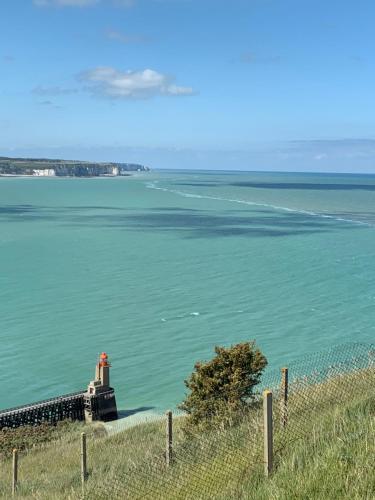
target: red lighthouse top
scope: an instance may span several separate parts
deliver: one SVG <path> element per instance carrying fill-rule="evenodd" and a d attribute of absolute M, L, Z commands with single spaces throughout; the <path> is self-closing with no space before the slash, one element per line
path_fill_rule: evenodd
<path fill-rule="evenodd" d="M 108 359 L 108 355 L 104 352 L 103 351 L 100 355 L 99 365 L 102 366 L 109 366 Z"/>

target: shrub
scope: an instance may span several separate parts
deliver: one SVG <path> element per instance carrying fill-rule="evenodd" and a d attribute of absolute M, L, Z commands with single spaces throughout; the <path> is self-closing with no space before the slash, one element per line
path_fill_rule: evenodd
<path fill-rule="evenodd" d="M 229 348 L 215 347 L 216 356 L 210 361 L 205 363 L 199 362 L 195 363 L 194 371 L 185 383 L 190 392 L 179 407 L 187 413 L 185 429 L 190 431 L 194 429 L 212 427 L 219 423 L 224 424 L 232 420 L 236 413 L 250 406 L 254 397 L 253 389 L 259 382 L 262 373 L 267 364 L 267 360 L 256 346 L 254 341 L 240 343 Z"/>
<path fill-rule="evenodd" d="M 20 451 L 27 450 L 51 441 L 58 439 L 66 433 L 67 433 L 72 423 L 65 421 L 53 425 L 46 423 L 36 426 L 23 426 L 16 428 L 6 428 L 0 429 L 0 459 L 8 458 L 12 455 L 12 451 L 15 447 Z"/>

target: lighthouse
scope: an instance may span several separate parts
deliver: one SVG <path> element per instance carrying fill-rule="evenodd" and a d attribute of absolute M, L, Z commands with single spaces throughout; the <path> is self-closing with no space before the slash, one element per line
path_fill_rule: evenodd
<path fill-rule="evenodd" d="M 95 379 L 89 383 L 87 391 L 84 395 L 84 401 L 85 419 L 87 422 L 98 421 L 108 421 L 117 419 L 118 417 L 115 395 L 114 390 L 110 385 L 110 369 L 111 365 L 108 361 L 108 355 L 104 352 L 102 352 L 96 365 L 95 372 Z"/>

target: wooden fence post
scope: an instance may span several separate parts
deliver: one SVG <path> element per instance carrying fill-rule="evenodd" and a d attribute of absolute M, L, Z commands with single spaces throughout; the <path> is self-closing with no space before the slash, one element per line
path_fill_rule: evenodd
<path fill-rule="evenodd" d="M 369 362 L 369 366 L 372 367 L 374 366 L 375 362 L 375 350 L 373 349 L 372 349 L 368 352 Z"/>
<path fill-rule="evenodd" d="M 281 368 L 281 377 L 280 400 L 280 411 L 281 427 L 284 428 L 286 427 L 288 420 L 288 368 Z"/>
<path fill-rule="evenodd" d="M 266 476 L 269 476 L 271 474 L 273 467 L 273 428 L 272 405 L 272 391 L 266 389 L 263 393 L 263 405 L 264 427 L 264 471 Z"/>
<path fill-rule="evenodd" d="M 172 454 L 173 434 L 172 413 L 169 409 L 166 413 L 166 466 L 170 466 L 172 462 Z"/>
<path fill-rule="evenodd" d="M 82 489 L 84 492 L 85 481 L 86 483 L 87 477 L 87 454 L 86 439 L 86 435 L 83 431 L 81 434 L 81 479 Z"/>
<path fill-rule="evenodd" d="M 14 448 L 13 452 L 13 456 L 12 473 L 12 496 L 15 496 L 17 488 L 18 476 L 18 450 Z"/>

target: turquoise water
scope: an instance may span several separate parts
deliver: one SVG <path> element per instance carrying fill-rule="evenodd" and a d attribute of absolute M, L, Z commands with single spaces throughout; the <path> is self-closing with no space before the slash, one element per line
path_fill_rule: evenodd
<path fill-rule="evenodd" d="M 103 350 L 109 353 L 113 365 L 112 379 L 120 408 L 173 406 L 183 398 L 183 381 L 192 370 L 195 361 L 210 358 L 215 344 L 225 345 L 255 338 L 273 366 L 278 366 L 307 353 L 347 341 L 375 341 L 375 176 L 208 172 L 189 172 L 154 172 L 129 178 L 97 179 L 70 179 L 0 178 L 0 303 L 2 362 L 0 381 L 2 387 L 1 408 L 8 407 L 81 389 L 92 379 L 97 354 Z"/>

